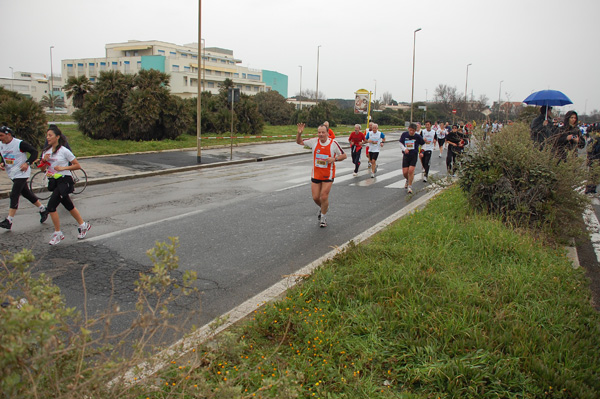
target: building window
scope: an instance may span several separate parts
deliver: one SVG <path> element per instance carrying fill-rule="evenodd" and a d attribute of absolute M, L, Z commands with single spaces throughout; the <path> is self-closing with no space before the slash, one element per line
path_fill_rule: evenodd
<path fill-rule="evenodd" d="M 210 88 L 214 88 L 214 82 L 207 82 L 207 87 Z"/>
<path fill-rule="evenodd" d="M 67 75 L 69 76 L 73 76 L 74 74 L 73 64 L 67 64 Z"/>
<path fill-rule="evenodd" d="M 177 54 L 175 53 L 177 52 L 170 52 L 170 56 L 171 58 L 175 58 Z"/>
<path fill-rule="evenodd" d="M 235 73 L 232 75 L 236 78 L 239 78 L 239 73 Z"/>
<path fill-rule="evenodd" d="M 100 65 L 100 71 L 106 71 L 107 69 L 107 64 L 105 62 L 101 62 Z"/>
<path fill-rule="evenodd" d="M 213 62 L 217 62 L 218 60 L 215 58 L 211 58 L 212 63 Z"/>
<path fill-rule="evenodd" d="M 251 91 L 251 86 L 247 85 L 245 87 L 246 92 L 247 91 Z"/>
<path fill-rule="evenodd" d="M 192 60 L 193 59 L 197 59 L 197 55 L 191 55 Z"/>
<path fill-rule="evenodd" d="M 254 86 L 253 89 L 254 92 L 258 92 L 259 91 L 259 87 L 258 86 Z"/>
<path fill-rule="evenodd" d="M 89 75 L 94 76 L 96 75 L 96 68 L 95 63 L 89 63 L 88 65 Z"/>
<path fill-rule="evenodd" d="M 190 86 L 193 87 L 197 87 L 198 85 L 198 80 L 196 79 L 190 79 Z"/>
<path fill-rule="evenodd" d="M 184 72 L 190 72 L 191 68 L 188 66 L 184 66 Z"/>
<path fill-rule="evenodd" d="M 247 75 L 247 76 L 249 80 L 253 80 L 260 81 L 260 75 L 250 74 Z"/>
<path fill-rule="evenodd" d="M 246 79 L 246 73 L 242 73 L 242 78 L 245 79 Z"/>
<path fill-rule="evenodd" d="M 140 70 L 141 68 L 141 61 L 137 61 L 137 69 Z"/>
<path fill-rule="evenodd" d="M 164 56 L 165 55 L 165 51 L 163 50 L 158 50 L 158 54 Z"/>
<path fill-rule="evenodd" d="M 185 53 L 181 53 L 181 55 L 183 58 L 187 58 L 189 56 Z"/>
<path fill-rule="evenodd" d="M 214 71 L 214 75 L 219 76 L 223 75 L 222 74 L 221 71 Z"/>
<path fill-rule="evenodd" d="M 179 65 L 172 65 L 172 71 L 175 72 L 179 72 Z"/>
<path fill-rule="evenodd" d="M 78 63 L 77 66 L 77 71 L 78 75 L 80 75 L 84 74 L 84 64 L 82 63 Z"/>
<path fill-rule="evenodd" d="M 231 77 L 232 74 L 229 72 L 224 72 L 224 76 L 229 77 Z"/>
<path fill-rule="evenodd" d="M 222 60 L 224 59 L 220 60 L 222 62 L 220 63 L 226 64 L 227 62 L 227 60 Z"/>
<path fill-rule="evenodd" d="M 118 69 L 118 62 L 112 62 L 112 69 L 113 71 L 117 71 Z"/>
<path fill-rule="evenodd" d="M 187 76 L 183 76 L 183 78 L 184 86 L 188 86 L 188 78 Z"/>
<path fill-rule="evenodd" d="M 124 61 L 124 73 L 129 73 L 130 71 L 130 62 L 128 61 Z"/>
<path fill-rule="evenodd" d="M 91 77 L 89 78 L 90 82 L 95 82 L 96 80 L 96 78 L 95 77 Z"/>

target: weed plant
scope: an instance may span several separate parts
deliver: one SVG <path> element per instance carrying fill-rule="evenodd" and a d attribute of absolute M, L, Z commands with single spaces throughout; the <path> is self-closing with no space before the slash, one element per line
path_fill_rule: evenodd
<path fill-rule="evenodd" d="M 516 227 L 535 230 L 550 239 L 564 242 L 585 230 L 581 216 L 583 211 L 589 202 L 582 190 L 588 178 L 585 156 L 578 158 L 576 152 L 571 153 L 565 160 L 560 161 L 550 144 L 541 149 L 530 140 L 529 126 L 520 123 L 507 126 L 500 132 L 493 135 L 485 142 L 481 141 L 462 156 L 460 186 L 467 193 L 470 204 L 477 209 L 497 215 L 506 222 Z"/>
<path fill-rule="evenodd" d="M 350 248 L 317 270 L 288 292 L 282 300 L 257 308 L 251 318 L 180 359 L 174 358 L 170 367 L 157 375 L 151 385 L 138 385 L 138 397 L 145 398 L 574 398 L 600 398 L 600 316 L 591 307 L 584 272 L 571 266 L 563 250 L 550 248 L 529 235 L 516 233 L 500 221 L 472 210 L 465 196 L 457 186 L 438 194 L 425 209 L 400 220 L 370 241 Z"/>
<path fill-rule="evenodd" d="M 146 273 L 141 273 L 136 285 L 137 301 L 134 310 L 124 311 L 116 303 L 101 314 L 93 316 L 66 307 L 64 298 L 57 287 L 44 275 L 35 275 L 32 270 L 33 256 L 27 249 L 0 262 L 0 297 L 2 301 L 0 312 L 0 397 L 13 399 L 48 398 L 119 398 L 130 397 L 129 386 L 123 379 L 125 371 L 145 360 L 148 353 L 154 352 L 156 342 L 175 328 L 169 321 L 172 316 L 168 310 L 180 299 L 195 292 L 190 287 L 196 276 L 186 271 L 179 280 L 173 277 L 173 271 L 178 267 L 178 259 L 175 253 L 178 240 L 172 239 L 171 243 L 158 243 L 148 254 L 155 265 Z M 118 331 L 111 327 L 113 320 L 129 315 L 131 320 L 130 326 Z M 86 274 L 83 268 L 82 277 Z"/>

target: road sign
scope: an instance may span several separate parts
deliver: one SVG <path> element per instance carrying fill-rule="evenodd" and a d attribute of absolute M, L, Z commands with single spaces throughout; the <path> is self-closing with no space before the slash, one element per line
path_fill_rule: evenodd
<path fill-rule="evenodd" d="M 458 113 L 457 112 L 456 109 L 453 109 L 452 112 L 454 114 Z"/>

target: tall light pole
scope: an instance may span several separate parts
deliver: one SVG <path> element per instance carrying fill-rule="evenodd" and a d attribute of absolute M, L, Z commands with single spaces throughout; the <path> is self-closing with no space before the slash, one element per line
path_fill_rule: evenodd
<path fill-rule="evenodd" d="M 50 46 L 50 64 L 51 68 L 50 83 L 50 91 L 53 117 L 54 120 L 55 103 L 54 105 L 55 99 L 54 100 L 53 79 L 53 67 L 52 54 L 52 50 L 55 46 Z"/>
<path fill-rule="evenodd" d="M 468 63 L 466 67 L 466 74 L 465 93 L 465 106 L 464 113 L 463 117 L 466 119 L 467 111 L 467 96 L 468 78 L 468 74 L 469 66 L 473 64 L 472 63 Z M 466 121 L 465 122 L 466 124 Z"/>
<path fill-rule="evenodd" d="M 377 85 L 377 81 L 378 80 L 374 79 L 375 84 L 374 89 L 374 101 L 377 101 L 376 91 Z"/>
<path fill-rule="evenodd" d="M 427 101 L 428 97 L 428 89 L 425 89 L 426 94 L 426 98 L 425 102 L 427 103 L 428 99 Z"/>
<path fill-rule="evenodd" d="M 13 67 L 9 67 L 11 70 L 11 91 L 14 91 L 13 86 L 14 88 L 13 84 L 14 78 L 14 72 Z"/>
<path fill-rule="evenodd" d="M 300 112 L 302 108 L 302 65 L 299 65 L 300 71 L 300 85 L 299 106 Z"/>
<path fill-rule="evenodd" d="M 412 79 L 411 100 L 411 106 L 410 123 L 414 122 L 413 121 L 413 110 L 414 90 L 414 84 L 415 64 L 415 58 L 416 38 L 416 33 L 422 29 L 420 28 L 419 28 L 414 31 L 413 52 L 413 60 Z"/>
<path fill-rule="evenodd" d="M 198 0 L 198 6 L 199 10 L 198 19 L 198 55 L 197 55 L 200 59 L 198 64 L 197 73 L 198 88 L 197 99 L 197 164 L 201 163 L 201 98 L 202 68 L 200 68 L 200 63 L 202 59 L 200 48 L 202 40 L 201 33 L 201 0 Z"/>
<path fill-rule="evenodd" d="M 500 81 L 499 88 L 498 106 L 498 120 L 500 120 L 500 106 L 501 92 L 501 88 L 503 81 L 504 80 Z"/>
<path fill-rule="evenodd" d="M 316 84 L 316 92 L 315 94 L 317 104 L 318 102 L 318 93 L 319 95 L 318 86 L 319 67 L 319 61 L 320 49 L 321 45 L 318 46 L 317 59 L 317 65 Z"/>

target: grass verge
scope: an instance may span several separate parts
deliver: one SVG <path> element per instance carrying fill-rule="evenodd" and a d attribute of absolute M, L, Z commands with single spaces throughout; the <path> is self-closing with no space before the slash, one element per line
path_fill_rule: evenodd
<path fill-rule="evenodd" d="M 158 398 L 176 397 L 237 398 L 247 397 L 392 398 L 500 398 L 600 398 L 600 316 L 591 308 L 587 281 L 581 269 L 573 269 L 563 250 L 543 246 L 533 237 L 516 233 L 498 221 L 472 212 L 459 188 L 447 189 L 431 201 L 427 208 L 400 220 L 368 242 L 352 247 L 315 271 L 279 301 L 257 309 L 250 319 L 207 343 L 198 346 L 192 354 L 173 360 L 171 366 L 155 377 L 152 385 L 140 385 L 133 389 L 139 397 Z"/>
<path fill-rule="evenodd" d="M 60 129 L 68 138 L 70 145 L 76 156 L 80 157 L 139 152 L 195 148 L 197 140 L 196 136 L 184 134 L 174 140 L 148 141 L 116 140 L 93 140 L 83 135 L 78 129 L 77 125 L 61 125 Z M 245 138 L 238 138 L 233 140 L 234 145 L 245 143 L 253 143 L 269 141 L 286 141 L 295 140 L 296 126 L 266 126 L 261 136 L 272 136 L 291 135 L 295 137 Z M 210 133 L 202 136 L 202 149 L 214 146 L 230 145 L 231 141 L 229 133 L 218 134 Z M 350 126 L 340 126 L 335 129 L 338 139 L 347 137 L 354 128 Z M 401 128 L 392 126 L 382 126 L 383 131 Z M 309 128 L 306 134 L 312 134 Z M 316 128 L 312 133 L 316 134 Z"/>

